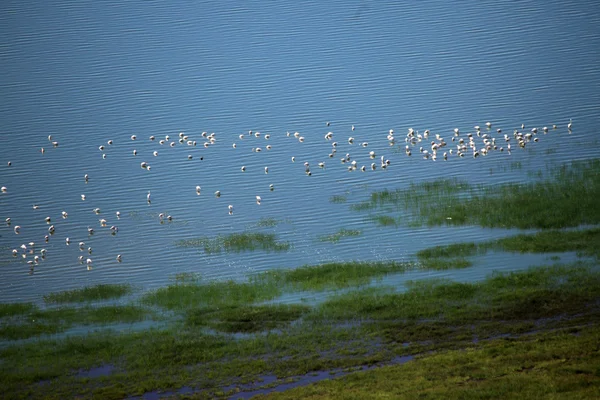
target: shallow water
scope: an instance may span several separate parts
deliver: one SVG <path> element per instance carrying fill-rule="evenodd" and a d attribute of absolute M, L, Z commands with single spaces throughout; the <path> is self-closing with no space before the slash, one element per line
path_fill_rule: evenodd
<path fill-rule="evenodd" d="M 521 2 L 510 7 L 489 0 L 472 4 L 343 2 L 270 4 L 252 1 L 241 6 L 180 2 L 115 4 L 9 1 L 0 4 L 0 186 L 7 186 L 7 193 L 0 193 L 0 222 L 10 216 L 12 225 L 0 223 L 0 301 L 40 301 L 43 294 L 95 284 L 129 282 L 147 289 L 164 286 L 176 272 L 200 273 L 205 279 L 242 279 L 253 272 L 340 260 L 409 260 L 418 249 L 460 241 L 485 240 L 516 232 L 473 227 L 447 228 L 378 227 L 366 214 L 350 210 L 350 205 L 365 200 L 372 190 L 404 188 L 411 182 L 451 176 L 477 183 L 523 182 L 532 179 L 528 172 L 545 171 L 552 165 L 600 156 L 595 129 L 600 124 L 600 29 L 600 7 L 597 3 Z M 526 148 L 481 157 L 432 161 L 403 155 L 404 139 L 408 127 L 440 133 L 449 144 L 455 126 L 465 133 L 489 120 L 509 135 L 524 122 L 526 128 L 559 125 Z M 273 232 L 293 246 L 289 252 L 252 252 L 205 254 L 201 249 L 175 247 L 176 240 L 254 230 Z M 491 255 L 468 270 L 444 272 L 451 278 L 473 280 L 494 269 L 519 268 L 543 262 L 546 256 L 501 258 Z M 36 252 L 46 247 L 48 256 L 29 274 L 28 258 L 13 257 L 10 250 L 32 241 Z M 377 170 L 349 172 L 339 159 L 349 152 L 359 165 L 370 166 L 370 150 L 377 152 Z M 317 237 L 334 233 L 342 227 L 361 230 L 361 236 L 343 238 L 337 243 L 322 242 Z M 168 134 L 174 142 L 181 131 L 197 142 L 197 147 L 178 144 L 172 148 L 157 141 Z M 328 158 L 332 146 L 323 136 L 330 130 L 339 144 L 335 158 Z M 120 228 L 115 236 L 97 222 L 101 217 Z M 283 221 L 274 227 L 255 227 L 262 217 Z M 201 132 L 215 133 L 216 143 L 205 149 Z M 44 244 L 50 215 L 57 232 Z M 385 135 L 394 128 L 398 144 L 390 148 Z M 77 261 L 78 255 L 93 259 L 91 271 Z M 386 171 L 379 169 L 380 154 L 392 161 Z M 93 248 L 91 255 L 78 249 L 80 240 Z M 286 136 L 286 131 L 302 133 L 304 142 Z M 346 195 L 346 203 L 330 202 L 333 195 Z M 173 215 L 173 221 L 161 223 L 158 214 Z M 305 175 L 303 162 L 310 162 L 312 176 Z M 247 130 L 261 131 L 261 138 L 250 137 Z M 142 160 L 151 164 L 151 171 L 140 168 Z M 93 237 L 87 234 L 88 225 L 96 229 Z M 421 273 L 413 273 L 402 279 L 416 279 Z M 19 236 L 12 231 L 15 225 L 22 226 Z M 60 144 L 53 149 L 47 135 Z M 573 118 L 572 134 L 565 126 Z M 145 202 L 150 190 L 152 203 Z"/>

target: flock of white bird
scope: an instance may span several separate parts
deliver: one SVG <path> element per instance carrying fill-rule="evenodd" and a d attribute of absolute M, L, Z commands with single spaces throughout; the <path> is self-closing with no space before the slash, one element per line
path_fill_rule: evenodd
<path fill-rule="evenodd" d="M 486 122 L 484 130 L 479 126 L 474 126 L 472 131 L 463 134 L 458 128 L 453 129 L 450 141 L 446 141 L 440 134 L 425 130 L 421 133 L 410 127 L 403 140 L 405 155 L 410 156 L 417 150 L 422 159 L 436 161 L 440 155 L 443 160 L 448 160 L 449 156 L 463 157 L 469 153 L 474 159 L 494 151 L 510 153 L 513 149 L 511 143 L 520 148 L 525 148 L 529 142 L 539 142 L 538 133 L 547 134 L 551 130 L 557 130 L 558 126 L 526 129 L 525 125 L 521 124 L 521 129 L 514 129 L 511 135 L 503 133 L 502 129 L 493 129 L 492 122 Z M 47 251 L 44 247 L 37 250 L 38 245 L 32 241 L 12 250 L 12 256 L 17 257 L 21 256 L 28 264 L 32 274 L 36 265 L 46 259 Z M 157 140 L 156 136 L 150 136 L 149 140 L 167 148 L 172 148 L 178 144 L 193 147 L 199 144 L 183 132 L 173 141 L 169 135 Z M 376 170 L 378 166 L 374 161 L 369 165 L 361 165 L 348 152 L 339 160 L 350 171 Z M 92 248 L 83 241 L 77 243 L 82 254 L 78 258 L 79 263 L 86 266 L 88 270 L 92 269 Z M 324 140 L 332 144 L 327 157 L 334 158 L 340 146 L 334 138 L 335 134 L 331 130 L 324 135 Z M 216 133 L 201 132 L 202 146 L 206 148 L 217 144 Z M 238 136 L 239 140 L 263 138 L 268 141 L 272 135 L 253 131 Z M 57 230 L 51 219 L 48 215 L 44 221 L 48 224 L 48 232 L 43 238 L 44 243 L 48 243 Z M 369 142 L 357 142 L 354 136 L 344 137 L 347 146 L 358 145 L 358 149 L 369 147 Z M 381 154 L 379 158 L 379 168 L 385 170 L 391 165 L 391 161 Z M 302 143 L 307 139 L 298 132 L 287 132 L 286 136 Z M 107 156 L 105 150 L 115 142 L 109 139 L 105 144 L 98 146 L 104 160 Z M 387 141 L 390 146 L 396 145 L 397 140 L 391 128 L 387 133 Z M 361 155 L 367 155 L 373 160 L 378 157 L 375 151 L 359 150 Z M 304 171 L 307 176 L 312 176 L 311 166 L 308 161 L 303 161 Z M 173 220 L 173 216 L 162 213 L 158 215 L 160 222 Z M 113 236 L 119 232 L 118 226 L 112 224 L 108 229 Z M 143 169 L 151 171 L 150 162 L 144 161 L 139 164 Z M 22 234 L 22 225 L 14 225 L 13 230 L 16 235 Z M 106 218 L 99 218 L 100 228 L 106 228 L 108 224 Z M 60 144 L 48 135 L 48 140 L 55 149 Z M 233 214 L 234 206 L 230 203 L 227 207 L 229 216 Z M 255 195 L 256 204 L 261 206 L 262 200 L 260 195 Z M 151 204 L 151 191 L 147 191 L 146 203 Z M 9 227 L 14 223 L 9 216 L 4 220 Z M 87 226 L 88 236 L 94 235 L 94 228 Z M 262 147 L 256 146 L 250 151 L 257 153 L 262 151 Z M 61 211 L 61 219 L 67 219 L 69 214 L 65 211 Z M 10 191 L 6 186 L 1 186 L 0 191 L 5 194 Z M 325 161 L 317 162 L 318 168 L 325 168 Z M 115 258 L 117 262 L 122 262 L 123 256 L 119 253 Z M 136 158 L 139 152 L 132 147 L 131 154 Z M 201 185 L 195 187 L 197 196 L 201 194 Z M 64 241 L 67 246 L 71 245 L 71 239 L 67 236 Z M 566 125 L 570 134 L 572 129 L 572 120 Z M 129 139 L 133 142 L 138 140 L 137 135 L 131 135 Z M 96 207 L 91 210 L 96 214 L 100 214 L 101 210 Z M 268 151 L 272 149 L 272 144 L 267 144 L 264 148 Z M 83 178 L 86 183 L 91 179 L 86 173 Z M 121 219 L 121 212 L 115 211 L 117 220 Z M 154 150 L 151 155 L 158 157 L 160 151 Z M 214 194 L 217 198 L 221 197 L 221 193 L 218 189 Z M 269 174 L 269 166 L 264 166 L 264 173 Z M 240 171 L 245 172 L 248 168 L 242 164 Z M 355 128 L 352 124 L 350 135 L 354 135 Z M 269 184 L 269 190 L 274 191 L 274 184 Z M 81 193 L 81 200 L 86 201 L 86 195 Z M 38 210 L 40 205 L 33 205 L 33 210 Z M 193 154 L 188 154 L 187 159 L 193 159 Z M 12 161 L 7 162 L 8 167 L 12 167 Z M 295 162 L 296 158 L 292 156 L 290 161 Z M 231 147 L 237 148 L 235 141 Z M 45 149 L 41 147 L 40 152 L 44 153 Z M 325 126 L 331 127 L 328 121 Z"/>

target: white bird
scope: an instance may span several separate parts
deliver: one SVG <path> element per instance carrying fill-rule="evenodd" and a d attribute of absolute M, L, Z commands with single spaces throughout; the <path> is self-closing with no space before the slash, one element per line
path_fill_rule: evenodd
<path fill-rule="evenodd" d="M 242 166 L 241 169 L 242 172 L 245 172 L 246 171 L 246 167 L 244 166 Z"/>
<path fill-rule="evenodd" d="M 93 211 L 94 213 L 99 214 L 101 211 L 101 209 L 99 208 L 94 208 Z"/>
<path fill-rule="evenodd" d="M 217 198 L 221 196 L 221 193 L 218 189 L 216 192 L 215 190 L 215 195 Z"/>
<path fill-rule="evenodd" d="M 268 174 L 268 167 L 264 167 L 265 174 Z"/>
<path fill-rule="evenodd" d="M 78 255 L 78 260 L 81 264 L 82 262 L 83 264 L 84 256 L 81 255 L 79 257 Z"/>
<path fill-rule="evenodd" d="M 51 216 L 50 218 L 49 216 L 45 218 L 45 221 L 48 223 L 52 222 L 51 221 Z"/>
<path fill-rule="evenodd" d="M 15 249 L 12 250 L 12 255 L 15 256 L 18 254 L 18 251 Z"/>
<path fill-rule="evenodd" d="M 260 196 L 256 196 L 256 202 L 259 206 L 260 205 L 262 200 Z"/>
<path fill-rule="evenodd" d="M 229 215 L 232 215 L 233 211 L 233 206 L 231 205 L 228 206 Z"/>
<path fill-rule="evenodd" d="M 568 130 L 570 131 L 572 128 L 572 119 L 570 119 L 568 124 L 567 125 Z"/>
<path fill-rule="evenodd" d="M 198 185 L 197 187 L 196 185 L 196 192 L 199 196 L 200 195 L 201 189 L 202 188 Z"/>
<path fill-rule="evenodd" d="M 147 196 L 147 202 L 150 203 L 151 201 L 151 195 L 150 191 L 148 191 Z"/>
<path fill-rule="evenodd" d="M 87 231 L 88 229 L 88 234 L 92 235 L 94 233 L 94 229 L 88 226 Z"/>
<path fill-rule="evenodd" d="M 87 199 L 86 198 L 85 194 L 81 194 L 81 199 L 83 200 Z"/>
<path fill-rule="evenodd" d="M 4 186 L 3 185 L 0 189 L 3 193 L 6 193 L 7 191 L 7 187 Z"/>
<path fill-rule="evenodd" d="M 269 187 L 272 192 L 274 189 L 274 184 L 270 184 Z"/>
<path fill-rule="evenodd" d="M 111 232 L 114 234 L 118 232 L 118 227 L 113 225 L 113 226 L 110 227 Z"/>
<path fill-rule="evenodd" d="M 100 222 L 101 226 L 105 227 L 107 223 L 106 219 L 99 219 L 99 224 Z"/>
<path fill-rule="evenodd" d="M 79 242 L 79 246 L 82 251 L 85 246 L 85 242 L 81 241 L 83 242 Z"/>
<path fill-rule="evenodd" d="M 137 136 L 136 135 L 132 135 L 131 138 L 131 140 L 136 140 L 137 138 Z"/>
<path fill-rule="evenodd" d="M 122 257 L 119 253 L 116 258 L 117 261 L 120 262 L 122 261 Z"/>
<path fill-rule="evenodd" d="M 48 251 L 44 248 L 43 247 L 40 251 L 41 256 L 44 257 L 45 257 L 45 256 L 47 252 Z"/>
<path fill-rule="evenodd" d="M 137 155 L 137 151 L 135 148 L 133 151 L 133 155 L 136 156 Z"/>
<path fill-rule="evenodd" d="M 153 156 L 158 156 L 158 151 L 154 151 L 153 154 Z"/>
<path fill-rule="evenodd" d="M 70 238 L 68 237 L 65 239 L 65 242 L 68 246 L 70 243 Z"/>
<path fill-rule="evenodd" d="M 155 136 L 151 135 L 153 136 L 150 136 L 150 140 L 153 141 L 155 140 Z"/>
<path fill-rule="evenodd" d="M 62 211 L 62 217 L 66 219 L 68 217 L 68 213 L 66 211 Z"/>
<path fill-rule="evenodd" d="M 86 263 L 88 266 L 92 264 L 92 259 L 88 258 L 87 257 Z"/>
<path fill-rule="evenodd" d="M 89 180 L 89 176 L 90 175 L 86 174 L 84 176 L 85 181 L 87 182 Z"/>
<path fill-rule="evenodd" d="M 93 251 L 91 247 L 88 247 L 87 252 L 88 250 L 88 254 L 92 254 Z"/>
<path fill-rule="evenodd" d="M 19 234 L 20 232 L 21 227 L 18 225 L 14 227 L 14 230 L 15 234 Z"/>
<path fill-rule="evenodd" d="M 171 215 L 167 215 L 167 220 L 172 221 L 173 217 Z"/>
<path fill-rule="evenodd" d="M 116 215 L 119 220 L 120 218 L 121 213 L 118 211 L 116 211 Z"/>

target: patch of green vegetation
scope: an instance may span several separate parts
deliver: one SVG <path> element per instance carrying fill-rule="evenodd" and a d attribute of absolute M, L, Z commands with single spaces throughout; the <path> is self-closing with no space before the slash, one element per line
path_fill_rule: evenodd
<path fill-rule="evenodd" d="M 480 252 L 480 248 L 478 244 L 472 242 L 468 243 L 457 243 L 444 246 L 437 246 L 418 251 L 416 254 L 419 259 L 422 260 L 433 258 L 467 257 L 475 255 Z"/>
<path fill-rule="evenodd" d="M 81 302 L 104 300 L 118 298 L 128 294 L 132 292 L 132 286 L 128 284 L 100 284 L 96 285 L 67 291 L 52 293 L 44 296 L 44 301 L 47 303 L 58 303 Z"/>
<path fill-rule="evenodd" d="M 27 314 L 37 309 L 37 307 L 32 303 L 0 303 L 0 318 L 18 315 Z"/>
<path fill-rule="evenodd" d="M 336 232 L 336 233 L 329 235 L 324 235 L 319 237 L 320 241 L 325 241 L 333 243 L 337 243 L 340 239 L 344 237 L 349 237 L 358 236 L 362 233 L 361 232 L 360 230 L 352 229 L 341 228 L 341 229 Z"/>
<path fill-rule="evenodd" d="M 249 333 L 282 328 L 286 326 L 291 322 L 297 319 L 310 310 L 308 306 L 293 304 L 288 305 L 284 304 L 270 304 L 268 305 L 244 305 L 232 307 L 227 307 L 215 309 L 204 309 L 202 308 L 188 311 L 186 315 L 186 322 L 188 325 L 197 326 L 207 325 L 214 329 L 225 332 L 233 333 L 238 332 Z"/>
<path fill-rule="evenodd" d="M 584 256 L 600 257 L 600 228 L 568 231 L 564 230 L 556 230 L 542 231 L 531 234 L 521 234 L 499 239 L 477 243 L 471 242 L 457 243 L 445 246 L 437 246 L 418 251 L 417 256 L 420 262 L 426 264 L 434 260 L 446 261 L 451 260 L 462 260 L 466 257 L 480 254 L 484 254 L 490 250 L 498 250 L 510 252 L 531 253 L 558 253 L 575 251 Z M 428 267 L 435 269 L 432 265 Z M 552 258 L 556 260 L 561 258 Z"/>
<path fill-rule="evenodd" d="M 568 311 L 572 304 L 580 305 L 592 301 L 600 295 L 600 274 L 591 272 L 587 265 L 580 263 L 574 265 L 533 268 L 525 272 L 502 274 L 495 274 L 485 281 L 476 283 L 466 283 L 431 281 L 419 281 L 411 283 L 405 293 L 394 293 L 385 288 L 371 288 L 351 291 L 334 297 L 324 302 L 313 316 L 318 319 L 341 320 L 368 318 L 383 320 L 406 320 L 442 318 L 449 323 L 463 324 L 478 319 L 503 320 L 520 319 L 535 315 L 546 317 Z"/>
<path fill-rule="evenodd" d="M 571 251 L 575 251 L 579 252 L 583 255 L 600 257 L 600 228 L 594 228 L 592 229 L 569 231 L 558 231 L 558 230 L 538 232 L 534 234 L 523 234 L 500 239 L 495 242 L 498 247 L 506 251 L 536 253 L 564 252 Z"/>
<path fill-rule="evenodd" d="M 454 179 L 443 179 L 415 184 L 410 184 L 408 188 L 393 191 L 387 190 L 372 193 L 370 200 L 350 207 L 355 210 L 385 209 L 391 207 L 408 213 L 407 219 L 408 223 L 419 222 L 426 225 L 479 225 L 485 227 L 505 227 L 549 229 L 600 224 L 600 207 L 596 206 L 600 193 L 600 159 L 573 162 L 550 171 L 548 179 L 525 184 L 509 184 L 473 187 L 465 182 Z"/>
<path fill-rule="evenodd" d="M 195 283 L 200 282 L 202 278 L 200 273 L 184 272 L 180 273 L 176 273 L 172 278 L 176 283 Z"/>
<path fill-rule="evenodd" d="M 258 227 L 274 227 L 278 225 L 281 221 L 271 217 L 264 217 L 260 218 L 256 225 Z"/>
<path fill-rule="evenodd" d="M 247 283 L 243 283 L 231 281 L 214 281 L 216 282 L 198 283 L 185 283 L 169 285 L 144 294 L 141 299 L 142 303 L 154 305 L 173 310 L 190 308 L 205 307 L 220 307 L 226 305 L 232 305 L 249 304 L 260 301 L 272 300 L 281 294 L 281 289 L 277 286 L 275 282 Z"/>
<path fill-rule="evenodd" d="M 347 201 L 347 197 L 343 195 L 334 195 L 330 197 L 330 202 L 339 204 L 344 203 Z"/>
<path fill-rule="evenodd" d="M 231 251 L 235 252 L 259 250 L 270 251 L 288 251 L 291 245 L 287 242 L 277 242 L 275 233 L 249 232 L 235 233 L 223 236 L 220 235 L 214 238 L 203 237 L 199 238 L 180 240 L 175 243 L 176 246 L 183 247 L 200 247 L 207 253 L 217 253 L 223 251 Z"/>
<path fill-rule="evenodd" d="M 331 398 L 334 392 L 336 398 L 349 399 L 412 398 L 459 398 L 463 399 L 504 398 L 536 399 L 541 398 L 566 398 L 591 399 L 600 396 L 600 354 L 597 350 L 597 344 L 600 340 L 600 330 L 596 328 L 584 328 L 575 336 L 567 331 L 552 335 L 544 334 L 532 335 L 523 340 L 496 340 L 477 346 L 472 345 L 463 350 L 449 350 L 430 355 L 424 355 L 406 364 L 380 368 L 365 372 L 359 372 L 337 379 L 331 379 L 287 391 L 257 396 L 256 399 L 270 399 L 277 400 L 307 398 L 318 400 Z"/>
<path fill-rule="evenodd" d="M 341 288 L 369 283 L 372 278 L 381 277 L 388 274 L 407 271 L 416 267 L 413 263 L 403 263 L 391 261 L 385 262 L 339 262 L 329 263 L 313 266 L 305 266 L 290 270 L 284 270 L 268 271 L 251 277 L 251 281 L 257 283 L 268 283 L 273 284 L 279 287 L 284 287 L 288 286 L 295 290 L 314 291 Z"/>

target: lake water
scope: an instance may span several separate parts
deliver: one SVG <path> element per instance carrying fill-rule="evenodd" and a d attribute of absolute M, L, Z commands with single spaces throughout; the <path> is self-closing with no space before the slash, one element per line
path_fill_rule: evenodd
<path fill-rule="evenodd" d="M 0 195 L 0 302 L 40 301 L 42 294 L 95 284 L 130 282 L 146 290 L 166 285 L 177 272 L 199 273 L 207 279 L 241 279 L 259 271 L 341 260 L 410 260 L 418 249 L 460 241 L 485 240 L 516 232 L 473 227 L 441 228 L 380 227 L 368 219 L 368 213 L 350 211 L 350 205 L 366 200 L 373 190 L 404 188 L 410 183 L 452 176 L 474 183 L 526 182 L 534 172 L 569 161 L 599 157 L 600 95 L 600 4 L 596 2 L 440 2 L 274 2 L 64 2 L 3 1 L 0 9 L 0 184 L 8 189 Z M 415 147 L 411 158 L 403 153 L 407 128 L 441 134 L 449 144 L 455 127 L 466 133 L 488 121 L 512 136 L 513 129 L 559 125 L 526 148 L 486 156 L 424 160 Z M 176 240 L 257 230 L 276 233 L 279 239 L 293 244 L 289 252 L 204 253 L 201 249 L 175 247 Z M 545 259 L 495 255 L 479 260 L 468 271 L 406 274 L 406 279 L 425 275 L 477 280 L 493 269 L 517 269 Z M 13 257 L 11 251 L 31 242 L 48 253 L 30 276 L 28 263 L 34 255 Z M 342 228 L 359 229 L 362 235 L 330 243 L 318 239 Z M 348 153 L 368 170 L 350 172 L 339 159 Z M 338 144 L 336 157 L 328 158 L 332 145 L 323 136 L 331 130 Z M 179 131 L 198 143 L 196 147 L 177 143 Z M 256 227 L 263 217 L 281 221 L 276 227 Z M 98 222 L 101 217 L 120 229 L 115 236 Z M 216 142 L 206 148 L 201 132 L 215 133 Z M 57 230 L 45 244 L 49 215 Z M 370 171 L 369 151 L 376 151 L 377 170 Z M 80 254 L 92 259 L 92 270 L 77 261 Z M 392 162 L 385 171 L 378 167 L 381 154 Z M 386 137 L 394 128 L 397 144 L 391 148 Z M 78 250 L 80 240 L 93 249 L 92 255 Z M 346 195 L 346 203 L 330 202 L 333 195 Z M 299 132 L 305 139 L 303 143 L 285 133 Z M 313 176 L 306 176 L 303 162 L 309 162 Z M 174 220 L 160 222 L 159 214 L 172 215 Z M 259 138 L 247 134 L 249 130 L 262 132 Z M 152 170 L 139 168 L 144 160 Z M 565 126 L 573 119 L 572 134 Z M 170 142 L 158 144 L 168 134 Z M 89 237 L 88 225 L 96 231 Z"/>

